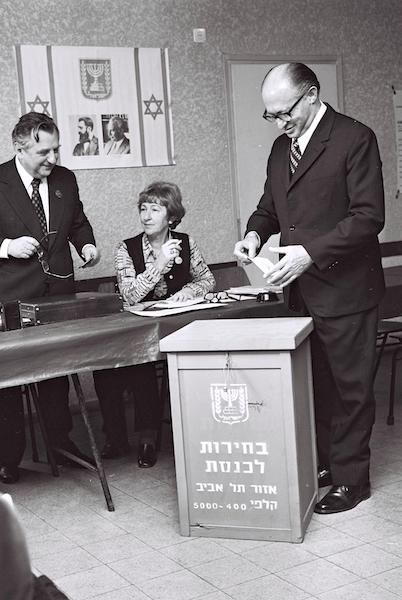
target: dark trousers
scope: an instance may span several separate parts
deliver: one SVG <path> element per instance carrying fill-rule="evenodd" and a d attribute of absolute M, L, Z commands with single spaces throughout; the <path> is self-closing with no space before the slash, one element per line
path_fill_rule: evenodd
<path fill-rule="evenodd" d="M 375 360 L 378 307 L 363 312 L 337 317 L 325 318 L 313 316 L 315 329 L 310 338 L 312 359 L 317 442 L 319 465 L 330 467 L 334 484 L 339 485 L 359 485 L 369 480 L 369 469 L 370 455 L 369 442 L 375 415 L 375 402 L 373 388 L 373 372 Z"/>
<path fill-rule="evenodd" d="M 25 450 L 25 435 L 23 402 L 20 386 L 0 390 L 0 465 L 6 465 L 17 466 L 20 462 Z M 69 400 L 68 395 L 69 385 L 67 376 L 43 381 L 38 384 L 39 398 L 39 404 L 51 445 L 63 445 L 72 429 L 72 421 L 69 409 Z"/>
<path fill-rule="evenodd" d="M 103 419 L 103 430 L 109 442 L 118 445 L 125 445 L 128 440 L 123 397 L 123 391 L 128 390 L 133 392 L 135 399 L 135 431 L 158 430 L 161 414 L 161 409 L 155 367 L 154 363 L 145 363 L 145 364 L 98 371 L 93 372 L 94 383 L 100 406 Z"/>

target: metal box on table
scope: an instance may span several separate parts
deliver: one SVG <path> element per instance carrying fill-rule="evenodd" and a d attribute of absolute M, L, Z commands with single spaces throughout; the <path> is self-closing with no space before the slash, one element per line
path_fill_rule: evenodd
<path fill-rule="evenodd" d="M 168 353 L 168 363 L 181 534 L 189 536 L 223 537 L 296 542 L 302 541 L 317 499 L 317 476 L 311 367 L 308 335 L 313 327 L 311 318 L 274 318 L 270 319 L 209 320 L 194 322 L 161 340 L 160 350 Z"/>
<path fill-rule="evenodd" d="M 20 301 L 20 315 L 22 326 L 36 325 L 93 317 L 103 316 L 123 311 L 123 301 L 120 295 L 112 293 L 88 292 L 80 292 L 72 294 L 42 297 L 26 301 Z"/>

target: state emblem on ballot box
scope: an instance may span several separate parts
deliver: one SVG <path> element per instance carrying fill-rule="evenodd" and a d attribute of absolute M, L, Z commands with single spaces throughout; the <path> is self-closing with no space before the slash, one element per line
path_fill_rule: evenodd
<path fill-rule="evenodd" d="M 247 385 L 242 383 L 240 384 L 211 383 L 210 387 L 210 391 L 212 402 L 212 411 L 215 421 L 231 425 L 235 423 L 246 422 L 249 418 L 248 398 Z"/>

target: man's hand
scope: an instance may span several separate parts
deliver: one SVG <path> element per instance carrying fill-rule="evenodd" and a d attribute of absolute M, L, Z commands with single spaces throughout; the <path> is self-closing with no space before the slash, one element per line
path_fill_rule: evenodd
<path fill-rule="evenodd" d="M 8 255 L 14 257 L 14 258 L 27 259 L 34 255 L 40 243 L 34 238 L 29 236 L 23 236 L 21 237 L 10 240 L 8 247 Z"/>
<path fill-rule="evenodd" d="M 84 265 L 81 266 L 93 266 L 98 263 L 100 258 L 100 254 L 98 250 L 95 246 L 91 244 L 86 244 L 83 248 L 81 252 L 81 255 L 84 261 Z"/>
<path fill-rule="evenodd" d="M 249 264 L 256 255 L 259 247 L 259 239 L 258 235 L 254 232 L 249 232 L 244 239 L 236 243 L 234 249 L 234 254 L 239 260 L 245 264 Z"/>
<path fill-rule="evenodd" d="M 312 259 L 302 245 L 291 245 L 289 246 L 274 248 L 270 247 L 269 250 L 273 252 L 277 252 L 285 255 L 276 264 L 265 276 L 268 285 L 279 285 L 283 287 L 287 286 L 309 268 L 313 263 Z"/>

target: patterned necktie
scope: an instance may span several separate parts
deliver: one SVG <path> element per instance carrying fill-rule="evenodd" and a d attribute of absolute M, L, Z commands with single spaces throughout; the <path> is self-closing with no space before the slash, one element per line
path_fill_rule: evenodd
<path fill-rule="evenodd" d="M 39 186 L 41 182 L 39 178 L 34 178 L 31 183 L 33 191 L 32 192 L 31 200 L 40 223 L 43 235 L 46 235 L 47 231 L 47 226 L 45 214 L 43 207 L 42 200 L 39 191 Z"/>
<path fill-rule="evenodd" d="M 302 157 L 300 149 L 298 142 L 296 138 L 292 138 L 291 142 L 290 151 L 290 168 L 291 176 L 293 176 Z"/>

